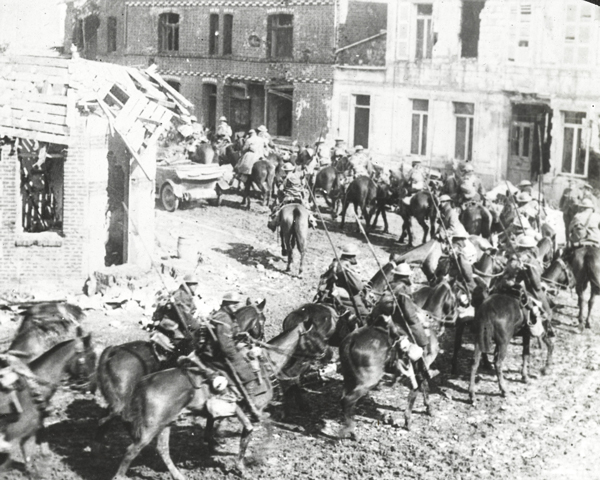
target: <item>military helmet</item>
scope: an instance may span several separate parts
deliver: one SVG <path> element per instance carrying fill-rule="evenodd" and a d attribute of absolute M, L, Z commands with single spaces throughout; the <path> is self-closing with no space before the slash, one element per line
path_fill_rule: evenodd
<path fill-rule="evenodd" d="M 259 126 L 257 130 L 260 132 L 267 132 L 267 130 L 266 126 L 262 125 L 260 126 Z"/>
<path fill-rule="evenodd" d="M 593 201 L 589 198 L 584 198 L 581 202 L 577 204 L 578 207 L 583 208 L 590 208 L 594 209 L 595 207 Z"/>
<path fill-rule="evenodd" d="M 447 202 L 451 202 L 452 200 L 452 199 L 449 195 L 445 194 L 442 194 L 439 199 L 439 203 Z"/>
<path fill-rule="evenodd" d="M 221 122 L 227 122 L 227 118 L 225 116 L 221 116 L 218 121 Z"/>
<path fill-rule="evenodd" d="M 527 203 L 531 201 L 532 199 L 531 195 L 529 193 L 525 192 L 521 192 L 516 195 L 516 201 L 519 203 Z"/>
<path fill-rule="evenodd" d="M 223 296 L 222 300 L 222 304 L 236 304 L 241 302 L 241 298 L 239 294 L 235 292 L 228 292 Z"/>
<path fill-rule="evenodd" d="M 531 181 L 527 180 L 522 180 L 518 185 L 519 188 L 532 187 L 532 185 Z"/>
<path fill-rule="evenodd" d="M 474 170 L 474 165 L 473 167 L 472 163 L 466 163 L 463 168 L 463 170 L 465 173 L 468 172 L 473 172 Z"/>
<path fill-rule="evenodd" d="M 417 164 L 421 164 L 422 162 L 422 160 L 418 157 L 416 157 L 412 159 L 412 163 L 413 165 Z"/>
<path fill-rule="evenodd" d="M 294 166 L 291 162 L 285 162 L 282 167 L 283 171 L 288 172 L 292 171 L 296 168 Z"/>
<path fill-rule="evenodd" d="M 186 274 L 183 279 L 184 283 L 189 284 L 197 284 L 199 283 L 197 277 L 193 274 Z"/>
<path fill-rule="evenodd" d="M 516 247 L 521 248 L 532 248 L 537 246 L 537 242 L 536 242 L 535 238 L 532 237 L 527 235 L 521 235 L 517 238 L 516 243 Z"/>
<path fill-rule="evenodd" d="M 403 276 L 408 276 L 412 275 L 412 270 L 410 266 L 406 263 L 401 263 L 395 267 L 392 272 L 394 275 Z"/>
<path fill-rule="evenodd" d="M 353 244 L 345 244 L 341 251 L 341 256 L 344 257 L 354 257 L 358 255 L 359 251 L 357 247 Z"/>

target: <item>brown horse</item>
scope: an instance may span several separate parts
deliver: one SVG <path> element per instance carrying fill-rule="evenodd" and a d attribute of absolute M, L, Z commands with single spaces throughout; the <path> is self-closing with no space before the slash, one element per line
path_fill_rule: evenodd
<path fill-rule="evenodd" d="M 108 429 L 111 421 L 116 418 L 121 417 L 133 394 L 135 387 L 143 376 L 173 366 L 176 358 L 168 358 L 163 361 L 159 360 L 154 345 L 148 341 L 136 341 L 119 345 L 109 346 L 102 353 L 98 363 L 97 376 L 100 390 L 108 405 L 107 410 L 107 415 L 99 421 L 96 437 L 101 439 Z M 248 298 L 247 305 L 237 310 L 234 314 L 241 332 L 246 332 L 255 339 L 262 340 L 264 336 L 264 325 L 265 321 L 264 310 L 266 299 L 258 304 L 251 303 Z M 155 312 L 154 317 L 160 319 L 166 316 L 179 323 L 176 311 L 170 303 Z M 189 354 L 193 349 L 197 339 L 194 337 L 178 347 L 177 353 Z"/>
<path fill-rule="evenodd" d="M 475 403 L 475 381 L 482 353 L 492 353 L 492 343 L 496 344 L 494 355 L 494 362 L 500 390 L 503 397 L 506 396 L 506 390 L 503 373 L 503 363 L 506 356 L 510 340 L 521 331 L 523 338 L 523 360 L 521 373 L 524 382 L 528 383 L 528 366 L 530 351 L 530 331 L 527 325 L 527 320 L 519 299 L 512 295 L 497 293 L 485 298 L 485 293 L 480 296 L 483 300 L 480 304 L 476 304 L 475 319 L 474 325 L 476 334 L 474 356 L 470 379 L 469 396 L 471 403 Z M 543 375 L 548 372 L 552 362 L 553 342 L 545 332 L 542 338 L 547 347 L 547 356 L 545 365 L 542 370 Z"/>
<path fill-rule="evenodd" d="M 218 157 L 218 153 L 215 148 L 211 143 L 202 142 L 197 145 L 195 150 L 191 157 L 192 162 L 200 164 L 210 164 L 215 163 L 219 160 Z"/>
<path fill-rule="evenodd" d="M 21 311 L 22 322 L 8 350 L 26 354 L 29 359 L 35 358 L 59 342 L 75 337 L 81 322 L 85 316 L 80 307 L 72 304 L 61 302 L 43 302 L 28 306 Z"/>
<path fill-rule="evenodd" d="M 359 207 L 366 222 L 366 228 L 369 229 L 371 216 L 374 211 L 377 194 L 377 187 L 374 181 L 368 176 L 361 175 L 354 179 L 347 189 L 344 199 L 341 215 L 342 219 L 340 228 L 344 229 L 345 223 L 345 217 L 347 209 L 351 203 L 354 207 L 354 211 L 357 217 L 359 216 Z"/>
<path fill-rule="evenodd" d="M 41 379 L 34 391 L 30 385 L 31 380 L 23 380 L 24 387 L 16 392 L 22 410 L 19 414 L 8 408 L 13 402 L 8 393 L 0 391 L 0 426 L 7 442 L 18 441 L 21 448 L 26 470 L 30 472 L 32 457 L 35 453 L 33 449 L 38 435 L 43 428 L 43 420 L 46 414 L 45 410 L 63 378 L 69 378 L 71 382 L 76 381 L 84 381 L 86 386 L 93 393 L 96 387 L 94 376 L 96 356 L 91 346 L 91 335 L 83 336 L 79 328 L 77 338 L 57 344 L 27 365 L 35 376 Z M 0 472 L 9 466 L 10 460 L 10 454 L 0 454 Z"/>
<path fill-rule="evenodd" d="M 416 193 L 411 197 L 408 205 L 402 201 L 400 203 L 400 214 L 403 220 L 402 232 L 398 242 L 402 244 L 408 235 L 409 246 L 413 246 L 413 239 L 411 219 L 414 217 L 422 228 L 423 232 L 422 244 L 426 243 L 429 232 L 432 239 L 435 235 L 436 229 L 435 230 L 437 214 L 433 199 L 430 193 L 426 191 L 421 191 Z"/>
<path fill-rule="evenodd" d="M 299 275 L 303 272 L 303 263 L 307 244 L 309 228 L 309 212 L 303 205 L 297 204 L 287 204 L 282 207 L 277 214 L 270 219 L 267 226 L 274 231 L 279 226 L 282 249 L 282 255 L 287 255 L 288 261 L 286 271 L 289 272 L 293 261 L 293 249 L 296 248 L 300 253 Z"/>
<path fill-rule="evenodd" d="M 312 188 L 314 197 L 315 196 L 320 193 L 322 195 L 331 211 L 332 219 L 335 219 L 340 201 L 344 194 L 344 182 L 345 176 L 337 171 L 333 166 L 328 166 L 319 170 L 317 174 Z"/>
<path fill-rule="evenodd" d="M 212 432 L 215 417 L 211 414 L 207 405 L 214 397 L 202 374 L 183 366 L 158 372 L 144 377 L 137 387 L 131 400 L 129 415 L 132 421 L 131 435 L 134 441 L 128 448 L 114 480 L 124 479 L 131 463 L 145 446 L 158 436 L 157 449 L 173 478 L 180 480 L 184 478 L 171 459 L 169 449 L 170 425 L 184 409 L 195 415 L 207 417 L 207 431 Z M 306 332 L 302 324 L 295 328 L 282 333 L 270 341 L 263 351 L 263 357 L 268 357 L 266 364 L 270 365 L 271 373 L 276 374 L 287 365 L 293 355 L 301 355 L 305 353 L 299 347 L 302 337 Z M 241 403 L 231 408 L 229 413 L 220 413 L 218 418 L 231 417 L 236 416 L 243 425 L 237 467 L 244 471 L 244 457 L 254 428 L 243 411 Z M 268 377 L 264 379 L 268 387 L 265 394 L 254 400 L 255 407 L 261 412 L 273 399 L 273 387 Z"/>
<path fill-rule="evenodd" d="M 267 207 L 270 202 L 273 186 L 275 176 L 276 168 L 272 163 L 266 160 L 258 160 L 252 167 L 251 173 L 247 178 L 245 182 L 245 187 L 242 200 L 240 205 L 242 206 L 246 203 L 246 208 L 250 210 L 250 192 L 252 185 L 256 185 L 258 188 L 262 196 L 262 205 Z"/>
<path fill-rule="evenodd" d="M 480 235 L 484 238 L 488 239 L 491 237 L 492 229 L 492 223 L 493 219 L 489 210 L 477 203 L 469 203 L 461 212 L 459 218 L 460 222 L 465 226 L 465 228 L 470 235 Z"/>
<path fill-rule="evenodd" d="M 592 246 L 585 246 L 565 255 L 565 259 L 570 265 L 574 275 L 576 290 L 578 298 L 579 314 L 578 316 L 580 332 L 585 328 L 591 328 L 591 320 L 593 308 L 596 298 L 600 293 L 600 248 Z M 590 294 L 587 307 L 587 314 L 585 314 L 585 298 L 584 296 L 589 284 L 590 288 Z"/>

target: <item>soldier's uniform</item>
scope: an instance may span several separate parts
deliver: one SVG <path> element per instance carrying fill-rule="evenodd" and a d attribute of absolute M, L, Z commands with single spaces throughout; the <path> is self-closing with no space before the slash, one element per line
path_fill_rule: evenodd
<path fill-rule="evenodd" d="M 464 174 L 460 181 L 458 198 L 461 205 L 467 202 L 485 202 L 485 189 L 484 189 L 480 179 L 475 175 L 473 166 L 469 163 L 464 166 Z"/>
<path fill-rule="evenodd" d="M 574 247 L 589 245 L 600 247 L 600 215 L 595 212 L 592 200 L 588 198 L 584 198 L 581 203 L 577 204 L 580 210 L 573 218 L 570 225 L 568 234 L 571 242 Z"/>
<path fill-rule="evenodd" d="M 413 194 L 423 190 L 425 187 L 425 178 L 426 176 L 420 159 L 414 159 L 412 162 L 412 167 L 411 171 L 407 174 L 407 179 L 409 187 L 409 193 Z"/>
<path fill-rule="evenodd" d="M 222 140 L 228 143 L 231 142 L 231 138 L 233 134 L 230 126 L 227 122 L 226 117 L 220 117 L 219 122 L 216 128 L 215 134 L 218 140 Z"/>

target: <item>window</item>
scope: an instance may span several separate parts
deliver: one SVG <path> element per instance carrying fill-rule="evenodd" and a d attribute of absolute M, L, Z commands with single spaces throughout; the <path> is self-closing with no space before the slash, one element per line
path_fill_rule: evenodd
<path fill-rule="evenodd" d="M 225 14 L 223 18 L 223 55 L 228 55 L 232 54 L 232 43 L 233 21 L 233 15 L 229 14 Z"/>
<path fill-rule="evenodd" d="M 219 25 L 219 14 L 210 14 L 209 35 L 209 54 L 214 55 L 218 55 L 218 47 Z"/>
<path fill-rule="evenodd" d="M 510 36 L 508 60 L 520 63 L 528 63 L 531 59 L 531 52 L 530 43 L 532 20 L 532 4 L 521 4 L 511 6 L 511 18 L 513 18 Z"/>
<path fill-rule="evenodd" d="M 293 87 L 290 85 L 271 86 L 267 91 L 267 125 L 269 132 L 277 136 L 288 137 L 292 137 L 293 119 Z"/>
<path fill-rule="evenodd" d="M 24 147 L 29 143 L 24 141 L 23 146 L 19 147 L 18 156 L 20 163 L 20 180 L 22 211 L 22 225 L 23 231 L 32 233 L 49 231 L 62 232 L 63 223 L 64 162 L 66 151 L 65 147 L 53 144 L 43 145 L 38 150 Z"/>
<path fill-rule="evenodd" d="M 433 8 L 432 4 L 417 4 L 417 18 L 416 59 L 428 59 L 432 57 L 433 38 L 432 23 L 432 12 Z"/>
<path fill-rule="evenodd" d="M 470 103 L 464 103 L 454 102 L 454 112 L 456 119 L 455 155 L 456 159 L 468 161 L 472 161 L 473 137 L 474 109 L 474 104 Z"/>
<path fill-rule="evenodd" d="M 426 155 L 427 135 L 428 111 L 428 100 L 416 100 L 412 100 L 413 104 L 411 139 L 411 154 L 422 155 Z"/>
<path fill-rule="evenodd" d="M 108 17 L 107 22 L 107 53 L 115 52 L 117 49 L 117 17 Z"/>
<path fill-rule="evenodd" d="M 175 91 L 180 92 L 181 84 L 179 80 L 169 79 L 165 79 L 165 80 L 169 86 L 171 86 Z"/>
<path fill-rule="evenodd" d="M 272 58 L 291 58 L 293 55 L 293 15 L 289 15 L 281 14 L 281 15 L 268 16 L 268 30 L 267 34 L 268 56 Z"/>
<path fill-rule="evenodd" d="M 564 123 L 563 138 L 563 142 L 562 173 L 571 174 L 581 176 L 587 176 L 588 168 L 588 160 L 587 150 L 583 144 L 582 138 L 583 136 L 583 124 L 587 114 L 580 112 L 563 112 Z"/>
<path fill-rule="evenodd" d="M 567 4 L 566 9 L 564 47 L 564 63 L 584 65 L 588 64 L 593 31 L 596 27 L 594 23 L 594 14 L 593 7 L 589 2 L 581 2 Z"/>
<path fill-rule="evenodd" d="M 462 16 L 460 37 L 461 41 L 461 58 L 477 58 L 478 54 L 478 45 L 480 30 L 480 14 L 484 6 L 484 1 L 476 0 L 471 0 L 467 1 L 463 1 L 462 10 Z"/>
<path fill-rule="evenodd" d="M 158 34 L 159 46 L 158 48 L 160 52 L 170 52 L 179 50 L 179 15 L 174 13 L 164 13 L 159 16 L 159 30 Z"/>
<path fill-rule="evenodd" d="M 369 148 L 370 107 L 370 95 L 355 95 L 354 98 L 355 109 L 354 114 L 354 129 L 353 146 L 361 145 L 365 148 Z"/>
<path fill-rule="evenodd" d="M 204 125 L 210 129 L 214 132 L 216 127 L 217 105 L 217 85 L 207 83 L 202 85 L 203 95 L 204 119 L 203 117 Z"/>

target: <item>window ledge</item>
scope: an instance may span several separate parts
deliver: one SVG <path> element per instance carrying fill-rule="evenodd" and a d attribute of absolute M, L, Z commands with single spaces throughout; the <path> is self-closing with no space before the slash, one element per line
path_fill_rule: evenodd
<path fill-rule="evenodd" d="M 62 247 L 63 243 L 63 238 L 57 232 L 45 232 L 33 233 L 21 232 L 23 233 L 18 233 L 15 239 L 15 247 L 29 247 L 33 246 L 48 247 Z"/>

